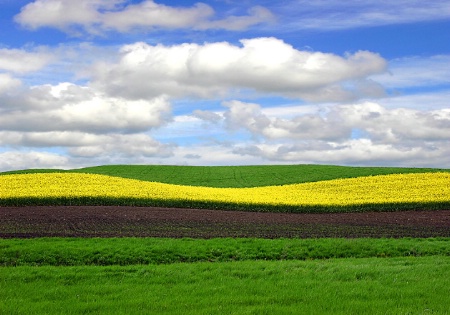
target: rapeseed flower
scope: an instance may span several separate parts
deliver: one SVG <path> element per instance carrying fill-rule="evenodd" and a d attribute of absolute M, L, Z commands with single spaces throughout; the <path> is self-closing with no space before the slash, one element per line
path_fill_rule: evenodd
<path fill-rule="evenodd" d="M 384 175 L 323 181 L 318 182 L 287 185 L 246 188 L 219 188 L 175 185 L 94 174 L 70 173 L 40 173 L 36 174 L 21 174 L 0 176 L 0 199 L 35 198 L 94 198 L 132 199 L 147 200 L 182 201 L 187 205 L 191 202 L 231 203 L 244 205 L 299 206 L 346 206 L 370 204 L 415 203 L 434 203 L 450 201 L 450 173 L 428 173 Z"/>

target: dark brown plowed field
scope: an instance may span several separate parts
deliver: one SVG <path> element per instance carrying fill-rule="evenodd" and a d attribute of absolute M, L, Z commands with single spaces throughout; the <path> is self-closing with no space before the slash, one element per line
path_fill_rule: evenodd
<path fill-rule="evenodd" d="M 185 237 L 195 238 L 234 237 L 292 238 L 343 237 L 353 238 L 360 237 L 450 237 L 450 210 L 352 213 L 311 214 L 270 213 L 209 210 L 141 207 L 85 206 L 65 206 L 49 207 L 42 206 L 38 207 L 0 207 L 0 238 L 23 238 L 56 236 L 65 237 Z"/>

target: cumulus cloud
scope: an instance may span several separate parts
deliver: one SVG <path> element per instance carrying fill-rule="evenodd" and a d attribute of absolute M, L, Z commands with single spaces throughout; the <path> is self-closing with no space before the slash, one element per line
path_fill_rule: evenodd
<path fill-rule="evenodd" d="M 11 132 L 0 132 L 0 145 L 7 143 L 8 152 L 0 152 L 0 171 L 35 168 L 53 168 L 64 169 L 95 165 L 114 164 L 145 164 L 158 159 L 159 163 L 171 157 L 176 146 L 168 144 L 162 144 L 146 134 L 115 134 L 97 135 L 75 132 L 49 132 L 43 133 L 29 132 L 25 133 Z"/>
<path fill-rule="evenodd" d="M 175 97 L 184 97 L 188 96 L 205 97 L 218 96 L 233 90 L 246 89 L 264 93 L 276 94 L 289 97 L 297 97 L 313 101 L 323 101 L 327 100 L 342 101 L 367 96 L 381 96 L 384 90 L 376 83 L 367 79 L 371 75 L 384 72 L 387 65 L 386 61 L 377 54 L 366 51 L 360 51 L 343 57 L 332 54 L 298 50 L 281 40 L 274 38 L 255 38 L 240 41 L 242 46 L 236 46 L 226 42 L 198 44 L 183 44 L 171 46 L 157 45 L 153 46 L 142 42 L 124 46 L 121 50 L 120 62 L 114 63 L 98 63 L 92 71 L 92 85 L 112 95 L 134 98 L 148 98 L 162 93 Z"/>
<path fill-rule="evenodd" d="M 424 110 L 417 110 L 405 108 L 387 109 L 376 103 L 365 103 L 356 105 L 345 105 L 339 106 L 333 109 L 333 113 L 337 116 L 347 125 L 364 131 L 374 141 L 378 143 L 396 143 L 400 144 L 412 141 L 448 141 L 450 132 L 450 109 L 444 109 L 428 111 Z"/>
<path fill-rule="evenodd" d="M 8 74 L 0 73 L 0 94 L 15 90 L 20 86 L 21 86 L 21 81 L 18 79 L 14 78 L 10 75 Z"/>
<path fill-rule="evenodd" d="M 193 114 L 193 116 L 199 119 L 209 122 L 217 122 L 221 120 L 222 118 L 222 116 L 220 114 L 205 110 L 194 110 L 192 114 Z"/>
<path fill-rule="evenodd" d="M 77 36 L 82 31 L 97 35 L 110 30 L 121 32 L 127 32 L 133 29 L 151 30 L 157 28 L 179 29 L 181 28 L 241 30 L 257 24 L 273 21 L 273 16 L 270 11 L 260 6 L 256 6 L 249 9 L 248 15 L 234 16 L 229 16 L 222 19 L 214 19 L 215 12 L 211 6 L 203 3 L 197 3 L 190 7 L 175 7 L 157 3 L 151 0 L 145 0 L 141 2 L 128 4 L 125 0 L 37 0 L 24 6 L 15 18 L 16 22 L 30 29 L 36 29 L 42 27 L 53 27 Z"/>
<path fill-rule="evenodd" d="M 92 143 L 91 145 L 83 145 L 69 148 L 68 152 L 71 156 L 87 158 L 94 158 L 100 156 L 114 156 L 114 159 L 123 158 L 133 159 L 145 157 L 168 157 L 172 155 L 174 146 L 169 144 L 162 144 L 146 134 L 110 134 L 101 136 L 97 139 L 96 143 Z"/>
<path fill-rule="evenodd" d="M 62 83 L 55 86 L 41 86 L 33 88 L 19 99 L 11 98 L 0 107 L 0 125 L 2 130 L 19 131 L 80 131 L 94 133 L 119 132 L 131 133 L 145 131 L 162 125 L 170 120 L 171 112 L 170 103 L 163 97 L 157 97 L 147 100 L 127 100 L 120 98 L 107 97 L 88 88 L 68 83 Z"/>
<path fill-rule="evenodd" d="M 14 132 L 4 131 L 0 133 L 1 138 L 0 145 L 14 147 L 22 147 L 38 149 L 58 148 L 68 154 L 68 158 L 72 158 L 99 159 L 112 156 L 112 160 L 120 158 L 129 158 L 132 160 L 141 157 L 170 157 L 173 153 L 174 145 L 160 143 L 145 133 L 135 134 L 124 134 L 112 133 L 99 135 L 82 132 L 59 131 L 41 132 Z"/>
<path fill-rule="evenodd" d="M 0 71 L 5 71 L 13 73 L 23 74 L 24 73 L 36 71 L 42 68 L 50 62 L 54 58 L 51 53 L 47 52 L 44 48 L 39 49 L 39 48 L 34 51 L 28 51 L 20 49 L 0 49 Z"/>
<path fill-rule="evenodd" d="M 323 139 L 327 140 L 347 138 L 351 135 L 351 128 L 337 120 L 331 115 L 328 117 L 323 117 L 319 115 L 305 115 L 297 116 L 291 119 L 284 119 L 269 117 L 262 112 L 261 107 L 257 104 L 245 103 L 238 101 L 224 102 L 224 106 L 229 109 L 224 113 L 224 120 L 229 129 L 233 130 L 241 128 L 246 129 L 256 136 L 261 136 L 268 139 Z"/>
<path fill-rule="evenodd" d="M 44 152 L 30 151 L 32 152 L 12 151 L 7 152 L 0 152 L 0 171 L 14 170 L 36 168 L 57 168 L 59 169 L 67 167 L 69 161 L 68 157 L 52 153 Z"/>
<path fill-rule="evenodd" d="M 449 167 L 446 157 L 450 152 L 447 146 L 442 146 L 432 149 L 423 146 L 411 147 L 403 147 L 390 144 L 378 144 L 374 143 L 369 139 L 353 139 L 338 143 L 328 143 L 324 142 L 312 143 L 282 144 L 256 144 L 234 148 L 234 153 L 244 155 L 248 155 L 262 157 L 271 161 L 279 161 L 291 163 L 319 163 L 332 164 L 365 165 L 413 166 L 420 167 L 435 165 L 440 165 L 443 167 Z"/>
<path fill-rule="evenodd" d="M 74 32 L 73 26 L 80 26 L 86 28 L 88 32 L 95 32 L 95 26 L 98 22 L 100 17 L 100 10 L 110 9 L 114 9 L 115 5 L 123 1 L 113 0 L 81 0 L 77 1 L 63 0 L 37 0 L 24 6 L 19 14 L 15 16 L 15 21 L 23 26 L 34 30 L 43 27 L 54 27 L 69 32 Z"/>
<path fill-rule="evenodd" d="M 145 1 L 135 4 L 131 4 L 127 6 L 122 10 L 114 12 L 106 12 L 103 16 L 103 26 L 108 29 L 114 29 L 122 32 L 126 32 L 133 28 L 140 27 L 155 28 L 153 27 L 174 28 L 194 27 L 200 21 L 206 21 L 214 15 L 214 10 L 209 6 L 202 3 L 198 3 L 193 6 L 188 8 L 176 7 L 172 7 L 156 3 L 152 1 Z"/>
<path fill-rule="evenodd" d="M 146 100 L 131 100 L 109 97 L 90 88 L 69 83 L 62 83 L 57 85 L 44 85 L 31 88 L 22 87 L 19 93 L 9 90 L 11 95 L 3 94 L 0 104 L 0 148 L 41 150 L 52 151 L 54 147 L 62 154 L 14 151 L 9 154 L 3 154 L 4 160 L 0 168 L 6 169 L 13 164 L 15 169 L 25 164 L 27 168 L 37 166 L 46 167 L 52 163 L 54 167 L 61 165 L 69 166 L 91 164 L 95 161 L 108 162 L 145 159 L 151 157 L 167 157 L 172 155 L 174 144 L 162 144 L 147 133 L 153 129 L 160 127 L 171 120 L 171 105 L 164 96 Z M 11 161 L 17 156 L 23 156 L 16 161 Z"/>
<path fill-rule="evenodd" d="M 222 103 L 227 108 L 220 115 L 225 126 L 233 132 L 245 131 L 252 136 L 246 143 L 233 145 L 233 153 L 243 156 L 251 156 L 273 161 L 297 163 L 335 163 L 379 165 L 390 164 L 424 166 L 438 165 L 442 163 L 447 166 L 446 157 L 449 152 L 450 132 L 450 110 L 446 108 L 427 110 L 400 108 L 389 109 L 373 102 L 367 102 L 352 104 L 328 105 L 318 110 L 283 118 L 268 114 L 275 111 L 262 108 L 259 104 L 231 101 Z M 208 115 L 204 114 L 196 118 L 208 120 Z"/>
<path fill-rule="evenodd" d="M 268 139 L 292 139 L 336 141 L 349 139 L 353 135 L 355 130 L 377 143 L 406 143 L 410 141 L 448 141 L 450 132 L 450 109 L 447 108 L 427 111 L 404 108 L 388 109 L 376 103 L 368 102 L 357 104 L 329 106 L 326 112 L 319 112 L 310 114 L 298 115 L 288 119 L 273 117 L 264 114 L 260 105 L 252 103 L 246 103 L 238 101 L 230 101 L 223 104 L 227 109 L 222 115 L 225 123 L 231 130 L 244 129 L 255 135 Z"/>

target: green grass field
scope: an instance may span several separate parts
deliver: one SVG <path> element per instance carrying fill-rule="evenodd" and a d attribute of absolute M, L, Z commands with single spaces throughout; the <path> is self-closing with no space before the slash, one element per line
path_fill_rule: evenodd
<path fill-rule="evenodd" d="M 308 239 L 273 239 L 239 238 L 191 239 L 152 238 L 38 238 L 36 239 L 0 239 L 0 266 L 6 267 L 21 266 L 73 266 L 96 265 L 102 266 L 117 265 L 160 264 L 205 262 L 224 262 L 254 260 L 301 260 L 343 258 L 377 258 L 444 256 L 450 257 L 450 238 L 438 238 L 372 239 L 368 238 L 354 239 L 338 239 L 330 238 Z"/>
<path fill-rule="evenodd" d="M 352 258 L 305 261 L 248 261 L 213 263 L 206 262 L 159 265 L 56 267 L 52 266 L 34 267 L 29 266 L 0 268 L 0 284 L 1 288 L 0 313 L 5 314 L 224 314 L 442 314 L 447 314 L 450 303 L 450 288 L 447 283 L 450 276 L 450 258 L 438 256 L 426 257 L 410 257 L 383 259 L 377 258 Z"/>
<path fill-rule="evenodd" d="M 34 239 L 0 239 L 0 314 L 329 314 L 449 314 L 450 304 L 450 238 L 424 239 L 238 239 L 232 238 L 210 239 L 122 238 L 38 238 Z M 193 167 L 175 166 L 103 166 L 67 171 L 83 172 L 175 184 L 217 187 L 251 187 L 299 183 L 332 179 L 400 173 L 449 172 L 450 170 L 403 168 L 368 168 L 312 165 L 280 166 Z M 55 170 L 26 170 L 0 174 L 50 172 Z"/>
<path fill-rule="evenodd" d="M 1 289 L 0 314 L 132 314 L 137 313 L 160 314 L 412 314 L 446 314 L 450 301 L 450 289 L 448 285 L 450 274 L 450 239 L 291 239 L 262 240 L 258 239 L 214 239 L 208 240 L 174 239 L 79 239 L 46 238 L 0 240 L 1 265 L 0 272 L 0 285 Z"/>

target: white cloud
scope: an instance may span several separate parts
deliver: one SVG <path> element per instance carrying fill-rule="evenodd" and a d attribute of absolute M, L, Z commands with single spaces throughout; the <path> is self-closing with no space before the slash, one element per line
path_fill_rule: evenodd
<path fill-rule="evenodd" d="M 223 115 L 227 126 L 232 130 L 243 128 L 249 131 L 256 136 L 261 136 L 268 139 L 329 139 L 327 140 L 347 138 L 351 136 L 351 128 L 340 121 L 336 121 L 332 115 L 328 117 L 323 117 L 320 115 L 313 115 L 309 114 L 296 116 L 290 119 L 273 118 L 264 114 L 258 104 L 246 103 L 238 101 L 224 102 L 224 104 L 228 109 Z"/>
<path fill-rule="evenodd" d="M 164 159 L 154 160 L 157 164 L 182 165 L 196 165 L 200 166 L 209 165 L 243 165 L 266 164 L 271 163 L 268 160 L 258 156 L 251 156 L 249 155 L 245 156 L 235 153 L 232 146 L 216 143 L 214 144 L 211 143 L 207 144 L 200 144 L 188 146 L 179 146 L 173 149 L 173 156 Z"/>
<path fill-rule="evenodd" d="M 19 87 L 21 86 L 21 81 L 15 78 L 8 74 L 0 73 L 0 94 L 15 90 Z"/>
<path fill-rule="evenodd" d="M 216 97 L 237 90 L 244 89 L 290 97 L 297 97 L 315 101 L 340 101 L 369 96 L 381 96 L 384 90 L 379 85 L 367 79 L 368 76 L 385 71 L 387 62 L 377 54 L 365 51 L 360 51 L 344 57 L 326 53 L 301 51 L 276 38 L 254 38 L 241 41 L 242 46 L 235 46 L 226 42 L 198 44 L 183 44 L 171 46 L 158 45 L 154 46 L 142 42 L 122 47 L 120 62 L 113 64 L 100 62 L 93 70 L 92 85 L 112 95 L 118 95 L 131 98 L 148 98 L 162 93 L 175 97 L 195 96 L 200 97 Z"/>
<path fill-rule="evenodd" d="M 271 117 L 263 113 L 260 106 L 256 104 L 237 101 L 223 103 L 228 109 L 223 115 L 226 125 L 233 130 L 242 128 L 257 136 L 263 137 L 267 139 L 288 139 L 321 140 L 335 141 L 349 139 L 352 135 L 352 130 L 357 130 L 375 142 L 384 144 L 405 143 L 409 141 L 448 141 L 450 132 L 450 108 L 429 111 L 404 108 L 388 109 L 376 103 L 368 102 L 346 105 L 329 105 L 327 112 L 318 112 L 314 114 L 299 115 L 286 119 Z"/>
<path fill-rule="evenodd" d="M 87 146 L 100 145 L 108 140 L 108 135 L 99 135 L 76 131 L 46 131 L 42 132 L 36 131 L 0 131 L 0 145 L 7 146 L 44 147 L 70 147 Z"/>
<path fill-rule="evenodd" d="M 94 35 L 99 35 L 106 31 L 112 30 L 125 33 L 133 29 L 151 30 L 157 28 L 180 29 L 180 28 L 241 30 L 257 24 L 273 21 L 273 16 L 270 11 L 260 6 L 256 6 L 249 9 L 248 15 L 236 16 L 229 16 L 223 19 L 214 19 L 215 12 L 208 4 L 198 3 L 190 7 L 175 7 L 156 3 L 151 0 L 147 0 L 134 4 L 129 4 L 124 0 L 37 0 L 24 6 L 15 18 L 16 22 L 31 29 L 36 29 L 42 27 L 53 27 L 74 35 L 81 35 L 81 30 Z"/>
<path fill-rule="evenodd" d="M 200 21 L 205 21 L 214 15 L 214 10 L 209 6 L 202 3 L 198 3 L 189 8 L 176 7 L 172 7 L 156 3 L 152 1 L 144 1 L 137 4 L 131 4 L 127 6 L 122 10 L 114 12 L 108 12 L 104 13 L 102 19 L 103 21 L 102 26 L 107 29 L 114 29 L 121 32 L 126 32 L 136 27 L 152 29 L 156 27 L 171 28 L 178 28 L 193 27 Z"/>
<path fill-rule="evenodd" d="M 110 156 L 113 161 L 119 158 L 128 158 L 133 159 L 145 157 L 168 157 L 172 155 L 174 146 L 160 143 L 149 136 L 145 134 L 108 134 L 99 137 L 96 142 L 91 145 L 84 145 L 69 148 L 68 152 L 70 156 L 88 158 L 94 158 L 104 156 Z"/>
<path fill-rule="evenodd" d="M 55 58 L 52 55 L 43 48 L 39 48 L 34 51 L 29 52 L 21 49 L 0 49 L 0 71 L 4 71 L 21 74 L 36 71 L 42 68 Z"/>
<path fill-rule="evenodd" d="M 68 83 L 62 83 L 56 86 L 40 86 L 32 89 L 20 99 L 9 99 L 9 103 L 0 106 L 0 125 L 2 130 L 21 131 L 80 131 L 94 133 L 119 132 L 131 133 L 145 131 L 162 125 L 170 121 L 171 111 L 171 104 L 163 97 L 157 97 L 147 100 L 128 100 L 121 98 L 107 97 L 88 88 Z"/>
<path fill-rule="evenodd" d="M 222 20 L 218 20 L 208 21 L 195 27 L 195 28 L 200 29 L 218 29 L 233 30 L 237 31 L 246 29 L 254 25 L 265 23 L 270 23 L 275 21 L 275 17 L 267 8 L 260 6 L 253 6 L 248 11 L 248 15 L 238 16 L 229 16 Z"/>
<path fill-rule="evenodd" d="M 96 165 L 114 163 L 123 163 L 128 160 L 128 164 L 134 161 L 143 161 L 149 158 L 167 158 L 173 155 L 173 150 L 177 147 L 172 144 L 163 144 L 148 135 L 143 133 L 135 134 L 120 134 L 116 133 L 100 134 L 94 134 L 83 132 L 61 131 L 38 132 L 30 131 L 23 132 L 5 131 L 0 131 L 0 147 L 39 150 L 44 152 L 33 151 L 29 152 L 10 151 L 10 154 L 0 153 L 3 158 L 0 169 L 11 169 L 37 167 L 76 167 L 80 165 Z M 45 152 L 56 148 L 60 154 Z M 31 162 L 26 166 L 27 161 Z"/>
<path fill-rule="evenodd" d="M 0 152 L 0 171 L 15 170 L 35 168 L 57 168 L 59 169 L 67 167 L 69 161 L 68 157 L 46 152 L 38 152 L 34 151 L 30 152 L 14 151 L 10 151 L 8 152 Z"/>
<path fill-rule="evenodd" d="M 220 114 L 209 111 L 201 110 L 194 110 L 192 114 L 195 117 L 202 120 L 212 122 L 217 122 L 221 120 L 222 118 L 222 116 Z"/>
<path fill-rule="evenodd" d="M 245 156 L 253 156 L 274 162 L 316 164 L 315 163 L 328 164 L 355 165 L 390 166 L 427 167 L 436 167 L 449 168 L 450 164 L 448 158 L 450 151 L 448 144 L 436 147 L 431 144 L 427 147 L 422 145 L 415 147 L 405 147 L 388 144 L 377 144 L 368 139 L 354 139 L 338 143 L 318 142 L 311 142 L 291 144 L 257 144 L 237 146 L 233 152 Z"/>
<path fill-rule="evenodd" d="M 157 28 L 165 28 L 172 29 L 176 28 L 241 30 L 257 24 L 273 22 L 276 18 L 285 30 L 297 30 L 308 29 L 331 30 L 427 21 L 432 21 L 450 18 L 450 9 L 446 0 L 435 0 L 431 2 L 402 0 L 393 1 L 389 0 L 376 1 L 372 0 L 354 1 L 324 0 L 309 1 L 305 0 L 294 0 L 278 2 L 270 1 L 259 1 L 257 6 L 249 7 L 247 15 L 231 15 L 220 19 L 215 17 L 216 13 L 212 7 L 204 3 L 197 3 L 192 6 L 172 6 L 157 3 L 151 0 L 144 0 L 138 3 L 128 3 L 124 0 L 37 0 L 23 7 L 15 19 L 21 25 L 31 29 L 37 29 L 43 27 L 53 27 L 74 35 L 81 35 L 84 31 L 97 36 L 108 30 L 126 32 L 135 29 L 151 30 Z"/>
<path fill-rule="evenodd" d="M 389 109 L 402 108 L 406 108 L 420 110 L 426 109 L 429 110 L 437 110 L 441 109 L 450 108 L 450 89 L 445 90 L 431 91 L 425 93 L 402 94 L 387 98 L 377 100 L 377 102 L 384 107 Z"/>
<path fill-rule="evenodd" d="M 437 86 L 445 86 L 450 87 L 450 55 L 434 55 L 436 56 L 424 57 L 408 57 L 396 59 L 389 61 L 389 73 L 382 74 L 373 76 L 374 79 L 382 84 L 386 87 L 395 89 Z"/>
<path fill-rule="evenodd" d="M 273 7 L 273 11 L 284 17 L 284 24 L 286 28 L 295 29 L 313 29 L 326 30 L 347 29 L 368 26 L 376 26 L 418 22 L 425 21 L 435 21 L 441 19 L 448 19 L 450 16 L 450 8 L 447 0 L 421 1 L 397 0 L 396 1 L 386 0 L 368 0 L 356 1 L 322 0 L 311 1 L 305 0 L 292 0 Z"/>
<path fill-rule="evenodd" d="M 114 134 L 98 135 L 76 132 L 28 132 L 24 133 L 14 132 L 0 132 L 0 146 L 7 141 L 8 152 L 0 152 L 0 171 L 35 168 L 52 168 L 65 169 L 96 165 L 115 164 L 149 164 L 156 160 L 160 163 L 172 156 L 176 146 L 159 143 L 151 137 L 145 134 Z"/>
<path fill-rule="evenodd" d="M 372 140 L 378 143 L 390 143 L 407 144 L 411 141 L 418 143 L 422 141 L 450 141 L 450 109 L 432 110 L 434 111 L 407 109 L 408 108 L 387 109 L 375 103 L 365 103 L 356 105 L 344 105 L 336 107 L 332 111 L 335 115 L 342 119 L 343 123 L 354 128 L 362 130 L 369 135 Z"/>
<path fill-rule="evenodd" d="M 246 130 L 253 137 L 248 140 L 234 143 L 232 153 L 244 156 L 249 156 L 274 162 L 293 163 L 321 163 L 359 165 L 390 165 L 442 167 L 449 167 L 447 157 L 450 152 L 450 108 L 444 108 L 431 110 L 402 108 L 386 108 L 377 103 L 367 102 L 357 104 L 321 105 L 315 110 L 311 110 L 286 118 L 281 118 L 271 110 L 263 110 L 259 104 L 232 101 L 223 103 L 227 110 L 222 113 L 213 113 L 222 116 L 222 120 L 230 131 Z M 205 112 L 199 118 L 210 122 L 209 117 Z"/>
<path fill-rule="evenodd" d="M 100 60 L 104 62 L 114 62 L 118 60 L 117 52 L 121 45 L 99 45 L 94 42 L 82 42 L 75 41 L 73 42 L 62 43 L 55 46 L 42 46 L 40 49 L 51 54 L 51 58 L 48 63 L 37 71 L 25 73 L 16 73 L 15 76 L 19 77 L 25 85 L 32 86 L 53 85 L 57 85 L 62 82 L 71 82 L 75 84 L 85 85 L 90 80 L 89 71 L 92 65 Z M 38 49 L 33 50 L 27 49 L 26 52 L 32 52 Z"/>
<path fill-rule="evenodd" d="M 69 32 L 73 32 L 72 26 L 76 25 L 80 25 L 88 29 L 87 31 L 95 32 L 94 24 L 98 23 L 100 16 L 98 10 L 105 9 L 113 9 L 114 5 L 123 1 L 111 0 L 79 0 L 75 1 L 67 0 L 37 0 L 24 6 L 19 14 L 15 16 L 15 21 L 19 23 L 23 26 L 32 29 L 37 29 L 41 27 L 54 27 Z"/>
<path fill-rule="evenodd" d="M 108 97 L 90 88 L 69 83 L 62 83 L 57 85 L 45 85 L 32 88 L 21 88 L 21 94 L 10 90 L 11 95 L 4 94 L 0 103 L 0 149 L 18 150 L 2 154 L 3 159 L 0 169 L 11 169 L 37 167 L 61 166 L 70 167 L 105 163 L 141 161 L 151 157 L 167 157 L 172 155 L 174 145 L 161 143 L 148 134 L 149 130 L 160 127 L 171 120 L 171 105 L 164 96 L 146 100 L 128 100 L 121 98 Z M 32 150 L 49 151 L 58 150 L 59 154 L 33 151 L 29 152 L 30 147 Z"/>

